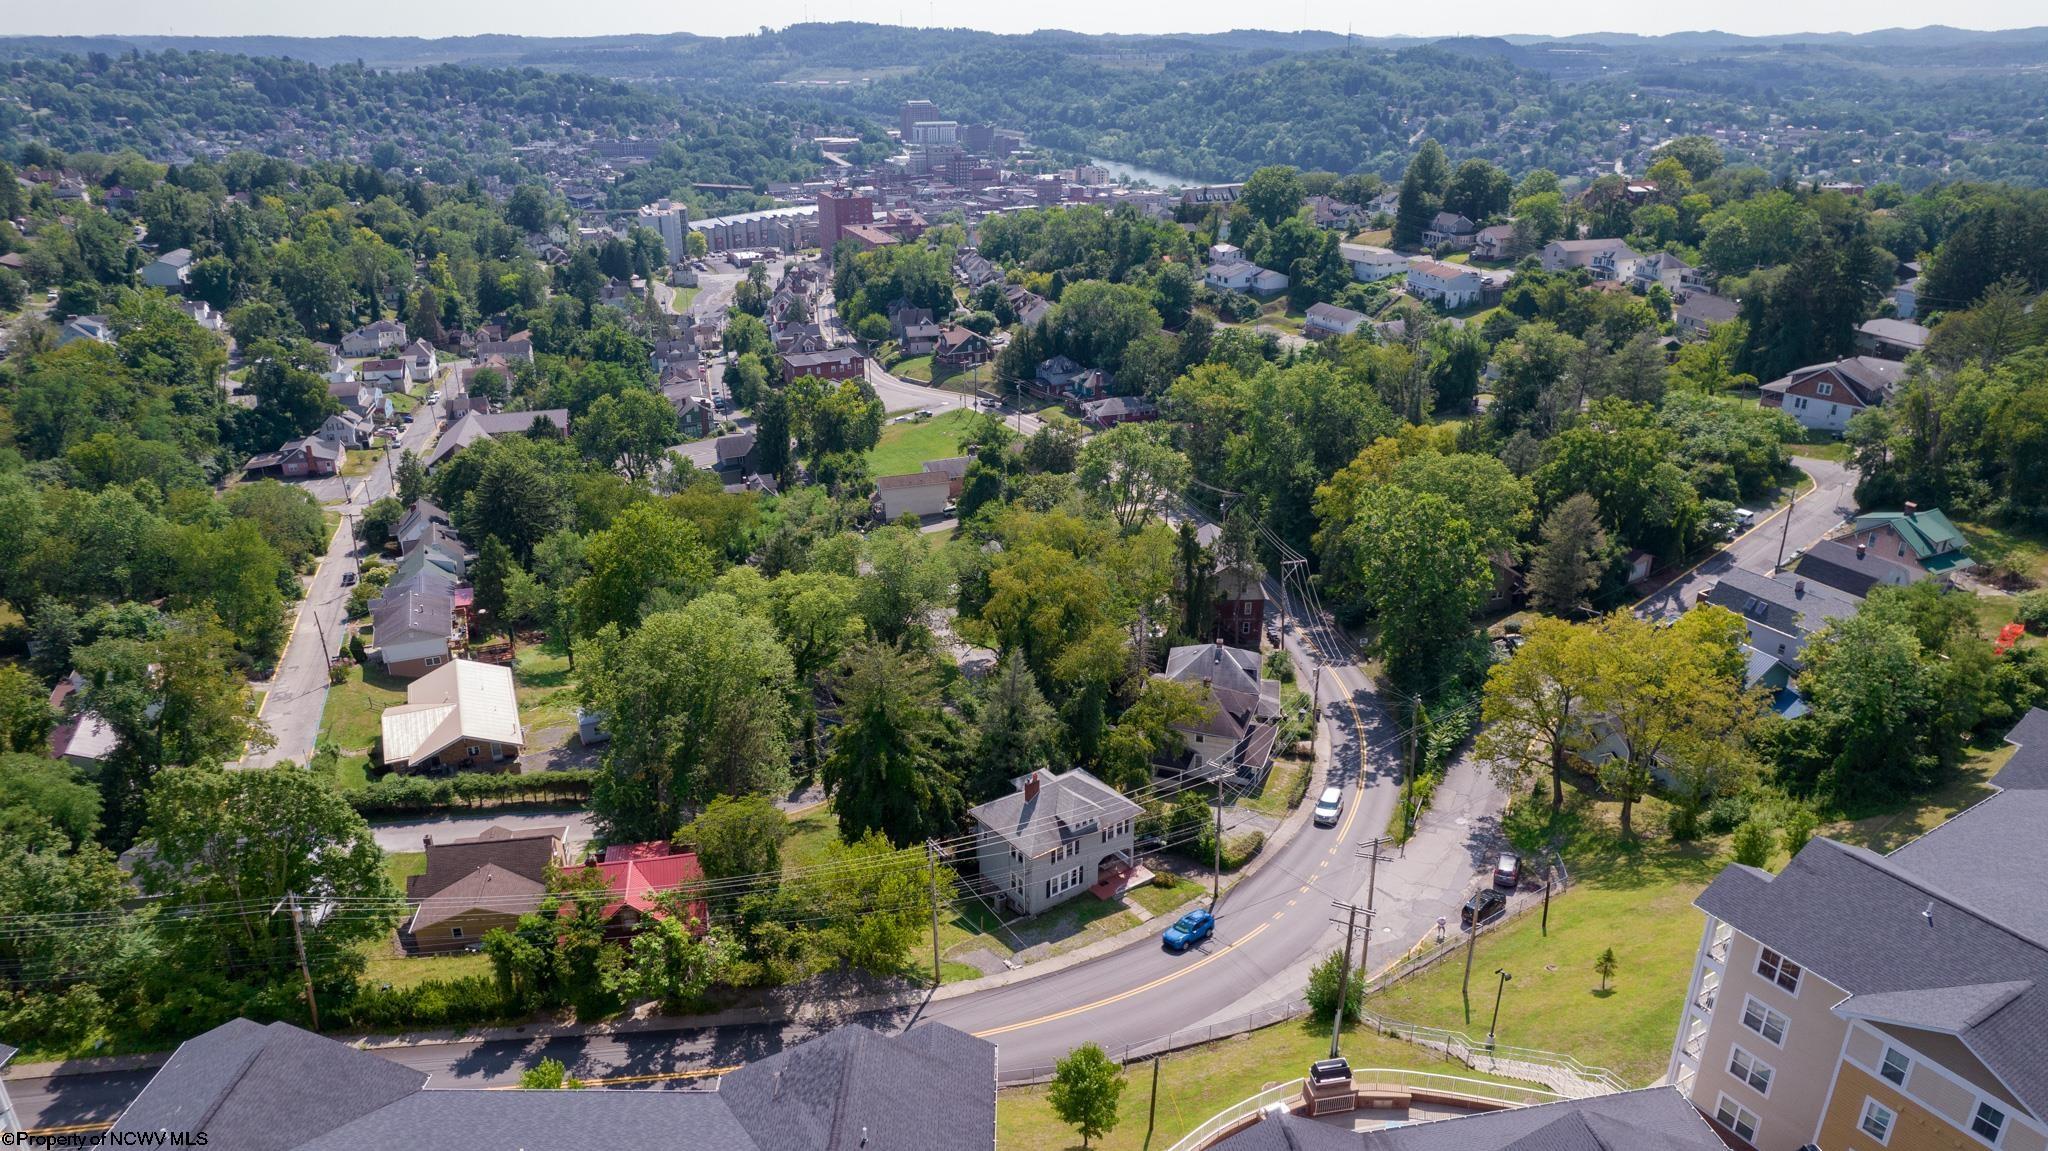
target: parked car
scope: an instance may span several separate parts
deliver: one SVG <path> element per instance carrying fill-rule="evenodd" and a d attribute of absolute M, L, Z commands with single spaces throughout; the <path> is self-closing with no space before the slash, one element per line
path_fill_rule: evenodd
<path fill-rule="evenodd" d="M 1189 912 L 1164 932 L 1162 939 L 1165 947 L 1176 952 L 1181 952 L 1210 938 L 1214 929 L 1215 918 L 1209 911 L 1197 909 Z"/>
<path fill-rule="evenodd" d="M 358 573 L 352 571 L 342 573 L 341 582 L 341 586 L 346 587 L 352 586 L 356 584 L 358 580 Z"/>
<path fill-rule="evenodd" d="M 1518 855 L 1511 853 L 1503 853 L 1499 858 L 1494 875 L 1494 884 L 1496 888 L 1502 888 L 1512 891 L 1518 887 L 1521 880 L 1522 862 Z"/>
<path fill-rule="evenodd" d="M 1736 508 L 1731 515 L 1737 530 L 1745 530 L 1754 525 L 1757 515 L 1753 510 L 1742 508 Z"/>
<path fill-rule="evenodd" d="M 1462 928 L 1470 929 L 1500 916 L 1506 909 L 1506 898 L 1498 889 L 1488 888 L 1474 894 L 1462 908 L 1460 922 Z"/>
<path fill-rule="evenodd" d="M 1342 812 L 1343 792 L 1341 787 L 1332 785 L 1324 789 L 1317 800 L 1313 812 L 1313 821 L 1317 827 L 1335 827 Z"/>

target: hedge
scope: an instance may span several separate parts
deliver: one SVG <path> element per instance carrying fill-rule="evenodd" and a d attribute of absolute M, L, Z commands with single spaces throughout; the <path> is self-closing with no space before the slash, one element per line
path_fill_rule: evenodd
<path fill-rule="evenodd" d="M 531 1015 L 505 998 L 492 975 L 471 975 L 448 979 L 432 979 L 404 988 L 360 986 L 354 996 L 333 1008 L 327 1025 L 337 1030 L 407 1030 L 432 1027 L 460 1027 L 517 1022 Z"/>
<path fill-rule="evenodd" d="M 390 775 L 346 796 L 357 812 L 364 815 L 405 814 L 456 808 L 470 808 L 505 802 L 580 802 L 588 799 L 597 772 L 588 768 L 537 773 L 460 773 L 445 777 Z"/>

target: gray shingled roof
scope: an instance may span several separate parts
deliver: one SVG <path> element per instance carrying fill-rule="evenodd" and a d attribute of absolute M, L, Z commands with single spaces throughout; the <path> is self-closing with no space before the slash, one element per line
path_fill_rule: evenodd
<path fill-rule="evenodd" d="M 246 1151 L 287 1151 L 422 1089 L 427 1074 L 279 1022 L 265 1026 L 240 1018 L 183 1043 L 114 1126 L 115 1133 L 205 1130 L 211 1145 Z"/>
<path fill-rule="evenodd" d="M 1998 883 L 2034 887 L 2022 866 L 2037 832 L 2004 841 L 2003 866 L 1973 882 L 1967 896 L 1936 880 L 1956 875 L 1931 864 L 1923 874 L 1914 846 L 1887 857 L 1825 839 L 1814 839 L 1778 876 L 1738 865 L 1726 868 L 1695 901 L 1699 908 L 1758 941 L 1797 959 L 1814 973 L 1850 994 L 1835 1010 L 1843 1016 L 1861 1016 L 1866 995 L 1887 1008 L 1917 998 L 1925 1012 L 1957 1012 L 1960 1001 L 1980 1001 L 1983 993 L 1948 991 L 2021 981 L 2031 985 L 1959 1032 L 1962 1042 L 2036 1114 L 2048 1108 L 2048 1063 L 2039 1058 L 2040 1036 L 2048 1034 L 2048 950 L 2021 925 L 2003 920 L 1978 901 Z M 1995 811 L 2007 797 L 2000 796 L 1948 825 L 1953 831 L 1980 814 Z M 1923 846 L 1945 833 L 1939 831 L 1921 840 Z"/>
<path fill-rule="evenodd" d="M 2035 706 L 2006 735 L 2005 742 L 2015 744 L 2018 749 L 1991 781 L 1994 785 L 2007 791 L 2048 789 L 2048 711 Z"/>
<path fill-rule="evenodd" d="M 1903 586 L 1925 578 L 1928 574 L 1920 569 L 1899 564 L 1866 548 L 1860 557 L 1853 542 L 1839 539 L 1828 539 L 1816 544 L 1800 559 L 1797 569 L 1800 575 L 1853 596 L 1867 596 L 1872 589 L 1881 585 Z"/>
<path fill-rule="evenodd" d="M 994 1151 L 995 1045 L 930 1022 L 898 1036 L 848 1026 L 733 1072 L 713 1090 L 607 1090 L 514 1092 L 424 1089 L 426 1074 L 285 1024 L 261 1025 L 239 1019 L 183 1044 L 114 1127 L 116 1132 L 205 1131 L 210 1145 L 242 1151 L 354 1151 L 365 1148 L 663 1147 L 681 1151 L 823 1151 L 864 1146 L 891 1151 Z"/>
<path fill-rule="evenodd" d="M 1857 599 L 1818 581 L 1792 576 L 1767 576 L 1739 568 L 1731 568 L 1700 598 L 1741 615 L 1750 632 L 1751 643 L 1759 649 L 1789 661 L 1796 661 L 1806 637 L 1832 619 L 1854 615 L 1858 605 Z"/>
<path fill-rule="evenodd" d="M 1214 1146 L 1211 1151 L 1727 1151 L 1704 1117 L 1672 1087 L 1652 1088 L 1356 1133 L 1293 1115 L 1269 1118 Z"/>
<path fill-rule="evenodd" d="M 969 815 L 1001 836 L 1029 858 L 1055 850 L 1067 840 L 1093 832 L 1101 822 L 1112 822 L 1140 814 L 1143 808 L 1081 768 L 1059 774 L 1040 772 L 1038 796 L 1027 800 L 1022 780 L 1014 792 L 970 809 Z"/>

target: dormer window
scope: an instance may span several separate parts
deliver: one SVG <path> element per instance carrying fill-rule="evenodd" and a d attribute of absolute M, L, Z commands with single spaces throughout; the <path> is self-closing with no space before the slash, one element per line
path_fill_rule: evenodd
<path fill-rule="evenodd" d="M 1817 395 L 1824 397 L 1832 395 L 1833 383 L 1826 381 L 1819 381 L 1816 386 Z"/>

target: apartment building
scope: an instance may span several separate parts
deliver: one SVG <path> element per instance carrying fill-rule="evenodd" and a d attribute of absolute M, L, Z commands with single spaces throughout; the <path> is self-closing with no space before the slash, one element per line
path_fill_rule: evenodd
<path fill-rule="evenodd" d="M 2048 813 L 2048 713 L 2035 708 L 2007 736 L 2019 748 L 1998 775 L 1990 798 L 1887 856 L 1822 838 L 1812 841 L 1777 875 L 1738 865 L 1725 869 L 1695 902 L 1707 918 L 1668 1072 L 1669 1079 L 1737 1145 L 1764 1151 L 1922 1151 L 1988 1148 L 2012 1151 L 2048 1150 L 2048 907 L 2029 864 Z"/>

